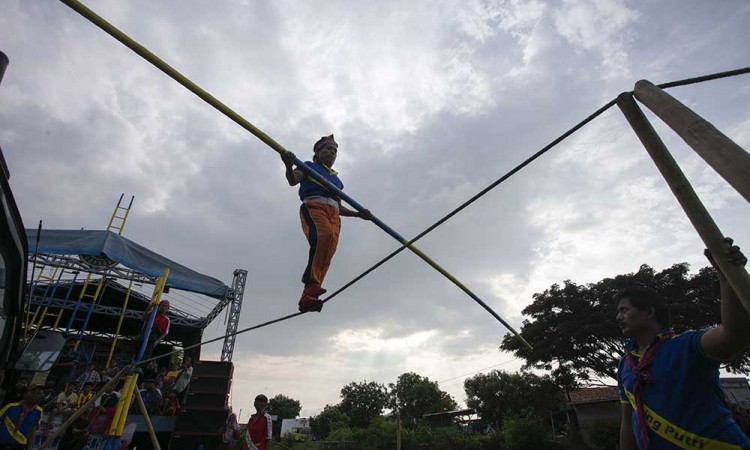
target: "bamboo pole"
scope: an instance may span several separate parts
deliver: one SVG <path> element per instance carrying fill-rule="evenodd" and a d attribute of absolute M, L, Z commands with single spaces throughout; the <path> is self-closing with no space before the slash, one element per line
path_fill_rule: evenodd
<path fill-rule="evenodd" d="M 144 420 L 151 442 L 155 450 L 161 450 L 161 448 L 158 441 L 151 421 L 146 407 L 139 390 L 135 389 L 135 395 L 136 401 Z"/>
<path fill-rule="evenodd" d="M 703 205 L 687 179 L 630 93 L 622 93 L 617 100 L 617 104 L 651 157 L 706 246 L 711 252 L 717 264 L 741 302 L 746 311 L 750 312 L 750 277 L 744 267 L 731 263 L 726 256 L 724 236 Z"/>
<path fill-rule="evenodd" d="M 635 97 L 653 112 L 672 129 L 733 187 L 748 201 L 750 201 L 750 154 L 711 124 L 672 96 L 645 79 L 636 83 L 634 91 Z"/>
<path fill-rule="evenodd" d="M 106 434 L 107 438 L 117 436 L 117 431 L 123 412 L 126 416 L 129 405 L 129 399 L 127 399 L 127 393 L 131 390 L 135 379 L 132 373 L 131 375 L 127 377 L 121 391 L 115 411 Z"/>
<path fill-rule="evenodd" d="M 117 425 L 115 438 L 119 441 L 120 436 L 121 437 L 126 424 L 133 395 L 135 391 L 138 391 L 138 374 L 133 373 L 130 377 L 130 381 L 127 387 L 120 397 L 124 399 L 123 407 Z"/>
<path fill-rule="evenodd" d="M 121 370 L 93 396 L 64 422 L 60 427 L 37 448 L 37 450 L 42 450 L 49 446 L 53 441 L 63 434 L 68 427 L 82 414 L 85 408 L 89 406 L 105 392 L 110 386 L 114 386 L 125 373 L 127 368 Z"/>

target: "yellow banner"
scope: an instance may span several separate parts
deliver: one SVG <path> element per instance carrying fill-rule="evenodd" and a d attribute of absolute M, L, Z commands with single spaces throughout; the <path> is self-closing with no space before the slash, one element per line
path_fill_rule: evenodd
<path fill-rule="evenodd" d="M 704 437 L 691 433 L 668 421 L 648 407 L 644 404 L 644 415 L 649 428 L 661 437 L 671 443 L 683 449 L 694 450 L 694 449 L 707 450 L 742 450 L 741 446 Z M 637 408 L 633 394 L 626 389 L 624 390 L 633 408 L 637 412 Z"/>

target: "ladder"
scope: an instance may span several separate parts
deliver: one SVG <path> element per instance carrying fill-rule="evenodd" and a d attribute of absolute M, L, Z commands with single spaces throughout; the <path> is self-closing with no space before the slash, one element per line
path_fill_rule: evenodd
<path fill-rule="evenodd" d="M 107 231 L 112 231 L 117 232 L 118 235 L 122 235 L 122 233 L 135 197 L 132 195 L 127 207 L 121 206 L 124 198 L 124 194 L 121 195 L 111 217 L 107 227 Z"/>
<path fill-rule="evenodd" d="M 79 349 L 85 332 L 96 303 L 101 299 L 106 287 L 106 272 L 99 278 L 98 282 L 92 279 L 93 273 L 89 272 L 87 275 L 73 310 L 66 327 L 66 334 L 69 335 L 72 329 L 76 331 L 74 338 L 75 342 L 74 349 L 78 354 L 87 364 L 91 362 L 95 352 L 96 346 L 93 347 L 90 352 L 86 352 L 85 349 Z M 131 196 L 127 206 L 123 206 L 124 194 L 121 195 L 107 225 L 107 231 L 111 231 L 121 235 L 123 231 L 131 208 L 135 197 Z"/>
<path fill-rule="evenodd" d="M 93 273 L 89 272 L 83 285 L 73 310 L 66 327 L 65 334 L 70 335 L 72 329 L 76 330 L 74 350 L 78 351 L 83 336 L 96 303 L 101 297 L 105 289 L 106 280 L 105 276 L 100 277 L 98 281 L 93 279 Z M 79 317 L 79 312 L 83 316 Z"/>
<path fill-rule="evenodd" d="M 59 267 L 55 267 L 49 268 L 49 275 L 44 274 L 48 267 L 42 266 L 38 274 L 34 280 L 31 287 L 29 301 L 29 311 L 31 317 L 27 325 L 27 329 L 33 326 L 39 327 L 36 324 L 41 311 L 40 324 L 47 312 L 47 306 L 37 305 L 33 313 L 31 313 L 31 300 L 36 296 L 40 296 L 47 301 L 55 291 L 63 272 Z"/>
<path fill-rule="evenodd" d="M 61 269 L 59 275 L 53 284 L 50 293 L 49 285 L 44 295 L 44 304 L 38 305 L 31 322 L 31 326 L 39 330 L 44 326 L 44 322 L 47 317 L 54 317 L 54 322 L 49 326 L 53 330 L 57 330 L 64 312 L 67 303 L 73 291 L 79 272 L 80 271 L 72 271 L 73 278 L 68 280 L 63 281 L 64 269 Z M 47 312 L 52 306 L 52 302 L 56 297 L 57 290 L 64 284 L 67 284 L 67 291 L 63 298 L 63 302 L 57 312 Z"/>

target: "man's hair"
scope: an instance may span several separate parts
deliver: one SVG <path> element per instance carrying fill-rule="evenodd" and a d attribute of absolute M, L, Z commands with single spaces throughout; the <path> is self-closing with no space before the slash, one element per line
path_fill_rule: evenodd
<path fill-rule="evenodd" d="M 268 399 L 265 395 L 261 394 L 260 394 L 255 397 L 254 401 L 268 403 Z"/>
<path fill-rule="evenodd" d="M 668 307 L 665 302 L 662 296 L 652 289 L 641 285 L 636 285 L 627 287 L 616 292 L 613 297 L 615 309 L 621 300 L 625 299 L 629 300 L 632 305 L 641 311 L 647 311 L 653 307 L 656 320 L 661 327 L 670 327 L 671 321 Z"/>

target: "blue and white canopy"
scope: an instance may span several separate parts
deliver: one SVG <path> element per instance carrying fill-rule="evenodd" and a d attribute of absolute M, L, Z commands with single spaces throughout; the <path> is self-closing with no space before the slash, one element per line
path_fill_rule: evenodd
<path fill-rule="evenodd" d="M 217 279 L 201 274 L 156 253 L 111 231 L 101 230 L 42 230 L 38 251 L 36 247 L 37 229 L 26 229 L 30 253 L 34 252 L 59 255 L 89 255 L 98 256 L 103 255 L 113 261 L 131 269 L 153 277 L 160 277 L 166 267 L 170 268 L 167 284 L 173 288 L 205 295 L 217 299 L 223 299 L 227 294 L 229 287 Z"/>

